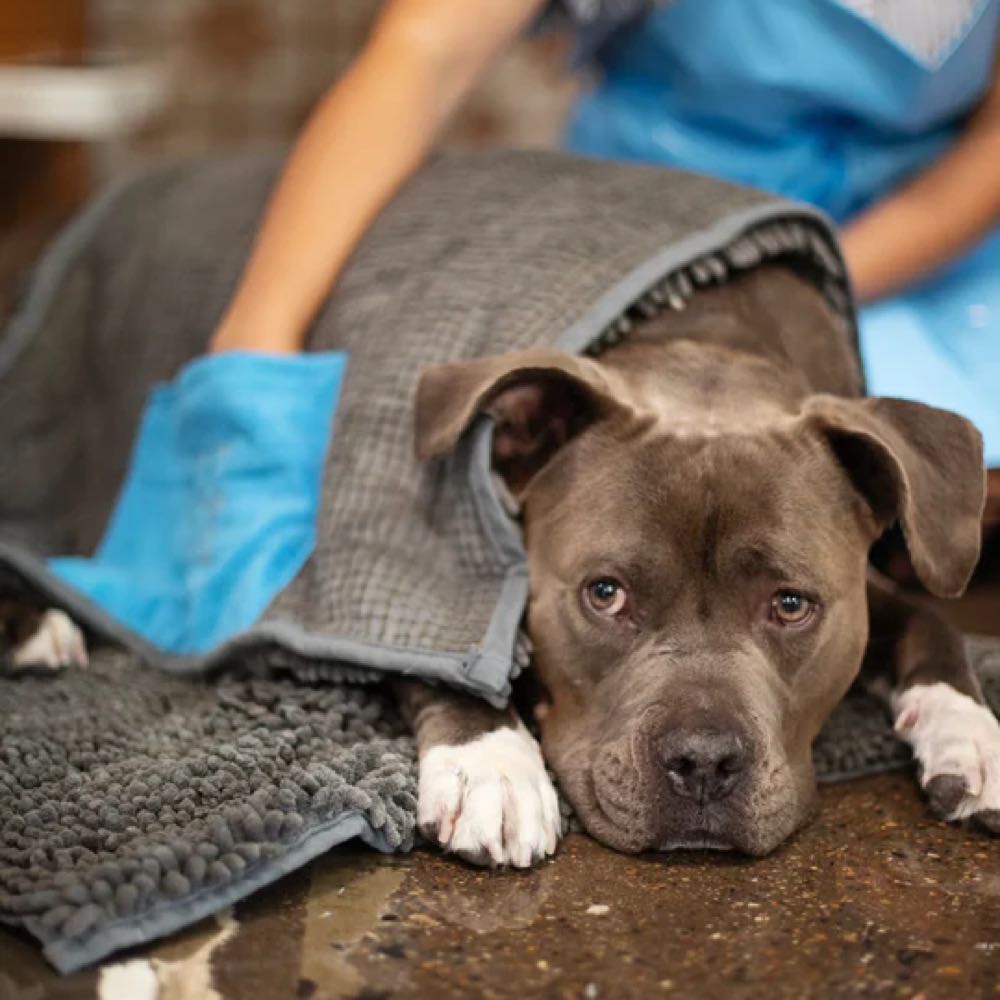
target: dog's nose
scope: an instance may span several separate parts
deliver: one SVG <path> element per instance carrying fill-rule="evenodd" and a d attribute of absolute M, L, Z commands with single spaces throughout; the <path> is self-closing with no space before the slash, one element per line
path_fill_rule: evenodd
<path fill-rule="evenodd" d="M 701 805 L 724 797 L 732 792 L 746 769 L 749 755 L 742 740 L 736 734 L 703 730 L 674 730 L 660 742 L 659 750 L 670 785 L 676 794 L 696 800 Z"/>

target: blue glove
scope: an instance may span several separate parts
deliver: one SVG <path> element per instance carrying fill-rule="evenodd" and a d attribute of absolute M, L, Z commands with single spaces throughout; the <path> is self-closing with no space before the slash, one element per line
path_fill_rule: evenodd
<path fill-rule="evenodd" d="M 173 382 L 155 388 L 147 404 L 124 484 L 104 537 L 93 558 L 55 558 L 49 563 L 55 573 L 155 646 L 177 654 L 207 651 L 255 622 L 278 591 L 291 581 L 313 549 L 324 461 L 346 361 L 344 353 L 289 355 L 227 353 L 199 358 L 184 368 Z"/>

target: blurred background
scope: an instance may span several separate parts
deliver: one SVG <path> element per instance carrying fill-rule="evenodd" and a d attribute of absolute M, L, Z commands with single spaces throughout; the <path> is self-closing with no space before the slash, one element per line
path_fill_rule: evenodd
<path fill-rule="evenodd" d="M 13 287 L 40 247 L 90 193 L 118 173 L 136 168 L 151 159 L 196 154 L 235 145 L 289 142 L 320 95 L 340 73 L 364 41 L 380 0 L 0 0 L 0 319 L 7 312 Z M 474 146 L 498 142 L 522 146 L 552 146 L 578 83 L 565 72 L 565 55 L 555 39 L 522 41 L 481 87 L 447 135 L 448 143 Z"/>

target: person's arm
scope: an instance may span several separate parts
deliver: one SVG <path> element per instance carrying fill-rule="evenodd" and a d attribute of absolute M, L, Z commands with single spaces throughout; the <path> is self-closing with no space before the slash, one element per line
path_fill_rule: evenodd
<path fill-rule="evenodd" d="M 958 256 L 1000 220 L 1000 61 L 998 71 L 988 95 L 967 126 L 957 143 L 941 158 L 897 192 L 884 199 L 844 228 L 842 244 L 859 300 L 868 302 L 904 287 Z"/>
<path fill-rule="evenodd" d="M 284 352 L 300 350 L 308 326 L 358 240 L 401 183 L 419 166 L 451 113 L 495 59 L 542 8 L 544 0 L 391 0 L 381 15 L 363 52 L 319 104 L 297 143 L 272 196 L 247 267 L 210 343 L 213 351 L 239 349 Z"/>

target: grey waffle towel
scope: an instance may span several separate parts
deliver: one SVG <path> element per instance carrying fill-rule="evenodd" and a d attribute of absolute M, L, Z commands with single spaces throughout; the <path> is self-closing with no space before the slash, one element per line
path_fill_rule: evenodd
<path fill-rule="evenodd" d="M 414 749 L 372 681 L 393 669 L 452 684 L 501 704 L 509 693 L 527 584 L 522 543 L 489 482 L 489 422 L 476 426 L 450 462 L 422 469 L 413 457 L 411 399 L 418 371 L 435 361 L 539 345 L 596 351 L 627 333 L 632 312 L 683 307 L 691 294 L 763 261 L 782 260 L 816 282 L 839 312 L 843 336 L 854 338 L 853 315 L 839 252 L 827 221 L 811 209 L 693 175 L 537 153 L 439 158 L 408 185 L 367 236 L 312 331 L 313 348 L 349 350 L 350 364 L 327 464 L 316 551 L 255 627 L 204 658 L 165 658 L 51 577 L 41 556 L 88 553 L 99 538 L 125 468 L 138 416 L 153 383 L 170 378 L 200 349 L 231 293 L 279 161 L 271 155 L 164 168 L 115 188 L 86 212 L 44 258 L 22 307 L 0 342 L 0 597 L 19 596 L 66 608 L 102 643 L 91 672 L 0 681 L 0 919 L 27 927 L 62 971 L 76 969 L 121 947 L 157 937 L 218 909 L 354 835 L 384 850 L 406 849 L 414 839 Z M 817 767 L 827 779 L 906 763 L 876 708 L 851 702 L 831 724 L 818 748 Z M 843 391 L 858 389 L 857 372 L 846 372 Z"/>

